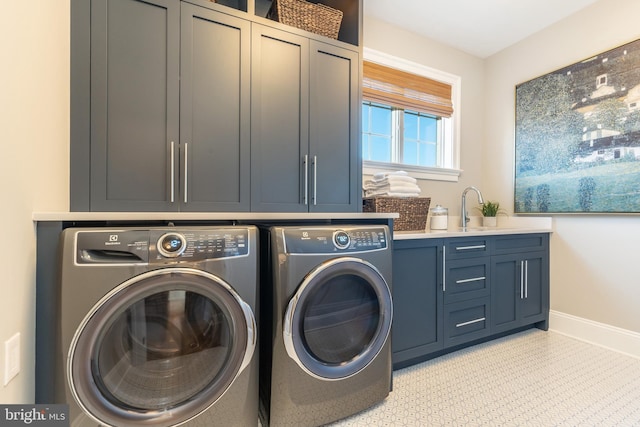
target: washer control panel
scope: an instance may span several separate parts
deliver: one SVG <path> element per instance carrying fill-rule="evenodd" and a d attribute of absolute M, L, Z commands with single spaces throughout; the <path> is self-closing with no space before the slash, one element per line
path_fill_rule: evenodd
<path fill-rule="evenodd" d="M 282 235 L 285 243 L 286 253 L 299 254 L 315 254 L 359 252 L 386 249 L 388 245 L 388 229 L 384 226 L 369 226 L 365 227 L 351 226 L 346 226 L 342 228 L 323 227 L 325 228 L 304 227 L 282 228 Z"/>
<path fill-rule="evenodd" d="M 118 264 L 166 262 L 185 262 L 241 256 L 249 254 L 249 229 L 240 227 L 219 228 L 199 227 L 180 229 L 171 229 L 167 228 L 144 230 L 130 229 L 108 230 L 96 230 L 78 231 L 76 238 L 76 263 L 89 265 L 102 264 Z"/>

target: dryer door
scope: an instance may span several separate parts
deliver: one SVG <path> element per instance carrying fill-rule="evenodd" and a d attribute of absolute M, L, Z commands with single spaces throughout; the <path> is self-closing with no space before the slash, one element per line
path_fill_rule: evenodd
<path fill-rule="evenodd" d="M 306 276 L 288 305 L 284 321 L 284 335 L 285 347 L 290 357 L 306 372 L 316 378 L 326 380 L 339 380 L 355 375 L 371 363 L 380 352 L 387 341 L 391 329 L 392 309 L 392 300 L 389 287 L 383 277 L 373 265 L 359 258 L 344 257 L 330 260 L 318 266 Z"/>
<path fill-rule="evenodd" d="M 256 328 L 254 316 L 249 305 L 238 296 L 231 286 L 215 275 L 189 268 L 165 268 L 136 276 L 116 288 L 98 303 L 86 317 L 76 332 L 68 354 L 67 377 L 70 388 L 77 402 L 92 418 L 103 424 L 122 426 L 167 426 L 185 422 L 206 410 L 218 400 L 250 362 L 256 344 Z"/>

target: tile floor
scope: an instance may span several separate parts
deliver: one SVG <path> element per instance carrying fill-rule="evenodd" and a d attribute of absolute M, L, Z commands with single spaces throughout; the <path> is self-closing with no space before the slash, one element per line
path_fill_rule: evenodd
<path fill-rule="evenodd" d="M 450 354 L 394 372 L 394 390 L 384 402 L 366 411 L 331 425 L 348 427 L 396 426 L 640 426 L 640 360 L 574 339 L 557 333 L 532 329 Z"/>

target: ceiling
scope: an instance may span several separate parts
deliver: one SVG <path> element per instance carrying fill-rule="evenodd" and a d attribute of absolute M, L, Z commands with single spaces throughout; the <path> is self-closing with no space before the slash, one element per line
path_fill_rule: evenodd
<path fill-rule="evenodd" d="M 364 0 L 364 14 L 400 27 L 482 58 L 488 57 L 513 44 L 594 3 L 599 0 Z"/>

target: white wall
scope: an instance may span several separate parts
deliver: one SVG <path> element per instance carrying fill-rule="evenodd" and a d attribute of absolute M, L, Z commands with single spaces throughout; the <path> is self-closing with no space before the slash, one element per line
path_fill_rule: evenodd
<path fill-rule="evenodd" d="M 2 244 L 5 262 L 1 286 L 0 311 L 0 403 L 29 403 L 34 401 L 35 319 L 35 240 L 34 225 L 31 219 L 33 211 L 68 210 L 69 142 L 69 0 L 4 1 L 1 6 L 0 31 L 0 53 L 2 60 L 0 71 L 0 139 L 1 160 L 0 173 L 2 207 L 0 213 Z M 4 388 L 4 342 L 16 333 L 21 334 L 21 372 Z"/>
<path fill-rule="evenodd" d="M 487 59 L 485 64 L 486 122 L 483 156 L 485 189 L 513 206 L 514 134 L 514 91 L 515 85 L 631 41 L 640 38 L 638 19 L 640 15 L 640 2 L 624 0 L 601 0 L 588 8 Z M 637 269 L 640 252 L 637 247 L 640 237 L 640 216 L 565 215 L 555 217 L 555 230 L 551 240 L 551 308 L 556 311 L 640 333 L 640 274 Z"/>
<path fill-rule="evenodd" d="M 484 121 L 481 113 L 484 109 L 485 90 L 484 85 L 484 61 L 476 57 L 449 47 L 370 17 L 365 17 L 364 26 L 364 43 L 365 47 L 461 77 L 461 106 L 453 106 L 460 109 L 461 125 L 461 168 L 463 172 L 458 183 L 420 180 L 419 184 L 422 190 L 421 195 L 431 197 L 431 207 L 440 204 L 450 209 L 450 215 L 459 215 L 461 194 L 465 187 L 471 185 L 478 186 L 488 199 L 495 199 L 492 193 L 485 191 L 483 180 L 482 147 L 484 131 Z M 469 207 L 475 206 L 475 196 L 471 195 Z M 469 208 L 469 214 L 474 215 L 473 211 Z"/>

